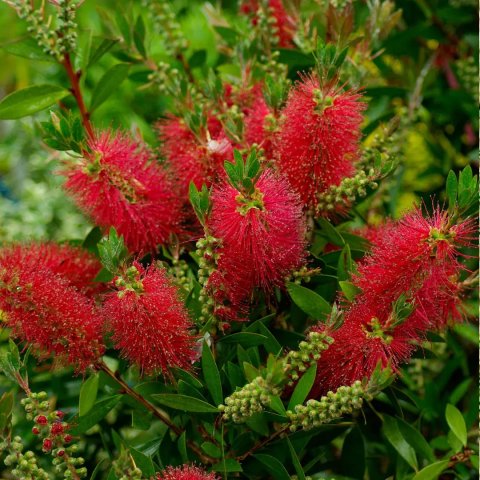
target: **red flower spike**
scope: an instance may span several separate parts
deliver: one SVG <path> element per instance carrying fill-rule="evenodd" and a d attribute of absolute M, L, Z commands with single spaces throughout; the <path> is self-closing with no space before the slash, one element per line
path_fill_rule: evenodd
<path fill-rule="evenodd" d="M 98 313 L 93 302 L 51 271 L 26 262 L 20 263 L 11 254 L 11 249 L 0 251 L 0 308 L 5 314 L 7 326 L 12 329 L 12 336 L 32 345 L 35 351 L 42 356 L 53 355 L 60 361 L 74 367 L 77 372 L 83 372 L 101 356 L 104 350 L 101 331 L 103 320 Z M 41 421 L 45 421 L 46 417 L 40 415 Z"/>
<path fill-rule="evenodd" d="M 138 365 L 142 373 L 149 374 L 159 371 L 167 373 L 169 367 L 191 368 L 192 359 L 196 354 L 195 347 L 196 339 L 189 334 L 188 330 L 191 326 L 188 314 L 179 296 L 178 290 L 168 279 L 164 270 L 151 266 L 146 270 L 136 264 L 137 274 L 135 279 L 118 292 L 113 292 L 107 296 L 103 310 L 115 347 L 121 351 L 121 355 L 132 363 Z"/>
<path fill-rule="evenodd" d="M 245 109 L 245 139 L 249 145 L 257 144 L 263 149 L 267 159 L 274 159 L 274 150 L 273 143 L 277 120 L 274 117 L 273 113 L 267 105 L 263 97 L 261 87 L 255 90 L 254 99 L 251 106 Z"/>
<path fill-rule="evenodd" d="M 435 299 L 436 292 L 443 292 L 442 296 L 448 293 L 454 293 L 455 288 L 452 283 L 452 279 L 458 276 L 462 268 L 458 260 L 458 247 L 471 244 L 474 225 L 469 221 L 456 225 L 450 225 L 450 218 L 447 212 L 443 212 L 437 208 L 431 217 L 423 217 L 420 209 L 415 210 L 396 223 L 384 226 L 373 244 L 371 254 L 360 263 L 357 274 L 352 282 L 363 291 L 363 295 L 371 304 L 375 304 L 380 311 L 390 308 L 391 303 L 403 294 L 414 299 L 418 292 L 422 292 L 420 300 L 425 309 L 429 302 L 425 295 L 429 291 L 430 300 Z M 431 309 L 428 313 L 438 319 L 438 313 Z M 422 325 L 422 329 L 428 328 Z"/>
<path fill-rule="evenodd" d="M 192 180 L 199 189 L 204 183 L 209 187 L 222 174 L 224 161 L 233 159 L 233 147 L 223 130 L 220 122 L 214 116 L 209 116 L 207 122 L 207 129 L 198 136 L 194 135 L 181 119 L 171 116 L 157 123 L 160 138 L 163 142 L 163 152 L 167 159 L 180 186 L 182 195 L 186 197 L 189 185 Z"/>
<path fill-rule="evenodd" d="M 2 257 L 5 259 L 9 255 L 13 258 L 8 261 L 16 261 L 24 265 L 28 265 L 32 268 L 42 269 L 44 268 L 59 276 L 71 286 L 88 295 L 97 292 L 100 287 L 100 283 L 94 284 L 93 280 L 101 269 L 101 265 L 94 255 L 80 248 L 71 246 L 67 244 L 60 245 L 48 242 L 50 243 L 29 243 L 21 245 L 13 245 L 2 250 Z"/>
<path fill-rule="evenodd" d="M 296 25 L 294 19 L 287 13 L 281 0 L 268 0 L 268 6 L 271 14 L 275 20 L 275 26 L 277 30 L 276 35 L 278 36 L 279 40 L 278 46 L 282 48 L 292 48 L 293 44 L 292 42 L 296 29 Z M 259 8 L 259 0 L 245 0 L 240 7 L 241 12 L 249 15 L 253 14 L 252 23 L 254 25 L 258 24 L 257 12 Z"/>
<path fill-rule="evenodd" d="M 305 262 L 305 237 L 306 227 L 298 197 L 292 193 L 287 182 L 270 171 L 265 171 L 257 181 L 254 193 L 248 198 L 228 184 L 215 188 L 212 194 L 212 210 L 209 220 L 209 227 L 212 235 L 221 240 L 221 246 L 216 253 L 220 254 L 216 271 L 210 276 L 209 285 L 217 302 L 225 308 L 225 312 L 239 310 L 248 303 L 250 295 L 256 287 L 270 292 L 274 286 L 284 286 L 285 277 L 298 268 Z"/>
<path fill-rule="evenodd" d="M 216 480 L 219 478 L 213 473 L 208 473 L 202 469 L 198 467 L 191 465 L 185 465 L 178 467 L 173 467 L 169 466 L 163 472 L 159 472 L 155 475 L 157 480 Z"/>
<path fill-rule="evenodd" d="M 285 106 L 282 112 L 284 119 L 275 141 L 278 167 L 288 178 L 292 186 L 308 207 L 314 207 L 317 203 L 317 194 L 324 192 L 328 187 L 339 184 L 343 178 L 350 176 L 354 173 L 354 162 L 359 155 L 358 148 L 361 132 L 362 113 L 366 106 L 360 100 L 360 94 L 353 92 L 344 92 L 332 85 L 323 85 L 313 76 L 306 76 L 290 92 Z"/>
<path fill-rule="evenodd" d="M 310 395 L 316 396 L 335 390 L 341 385 L 350 385 L 355 381 L 370 377 L 379 361 L 384 368 L 389 364 L 395 370 L 410 357 L 418 343 L 424 340 L 429 330 L 439 330 L 445 327 L 449 321 L 457 321 L 461 318 L 458 279 L 463 268 L 458 259 L 458 247 L 472 243 L 473 224 L 470 220 L 453 226 L 448 213 L 437 208 L 432 215 L 424 218 L 419 208 L 397 222 L 391 222 L 378 231 L 371 252 L 358 266 L 358 272 L 352 280 L 362 291 L 346 310 L 344 322 L 338 330 L 328 333 L 335 341 L 323 354 L 318 363 L 316 384 Z M 393 305 L 402 297 L 411 305 L 412 311 L 404 318 L 394 318 L 397 314 Z"/>
<path fill-rule="evenodd" d="M 119 133 L 105 132 L 89 142 L 90 154 L 86 155 L 82 162 L 68 168 L 63 172 L 67 179 L 65 187 L 73 196 L 81 209 L 91 216 L 94 222 L 106 230 L 113 226 L 124 239 L 129 250 L 135 252 L 155 251 L 158 245 L 166 243 L 171 235 L 181 233 L 180 225 L 182 204 L 178 197 L 175 186 L 155 162 L 150 159 L 150 154 L 144 146 Z"/>

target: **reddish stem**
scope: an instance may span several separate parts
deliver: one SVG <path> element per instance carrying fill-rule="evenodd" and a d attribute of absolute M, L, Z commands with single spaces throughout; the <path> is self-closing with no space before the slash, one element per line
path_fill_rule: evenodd
<path fill-rule="evenodd" d="M 79 80 L 80 80 L 81 72 L 75 72 L 71 60 L 70 56 L 67 52 L 62 63 L 65 69 L 71 83 L 71 91 L 76 101 L 79 108 L 82 119 L 82 122 L 86 132 L 91 139 L 95 138 L 94 137 L 94 133 L 92 125 L 90 121 L 90 115 L 86 107 L 81 90 Z"/>

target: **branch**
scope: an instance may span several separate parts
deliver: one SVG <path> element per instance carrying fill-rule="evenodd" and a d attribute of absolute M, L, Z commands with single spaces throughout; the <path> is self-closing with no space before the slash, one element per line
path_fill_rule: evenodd
<path fill-rule="evenodd" d="M 90 121 L 90 115 L 86 108 L 81 90 L 79 80 L 82 73 L 74 71 L 70 56 L 67 52 L 62 63 L 70 80 L 71 86 L 71 91 L 76 101 L 79 108 L 82 120 L 82 123 L 90 139 L 94 139 L 94 133 L 92 125 Z"/>

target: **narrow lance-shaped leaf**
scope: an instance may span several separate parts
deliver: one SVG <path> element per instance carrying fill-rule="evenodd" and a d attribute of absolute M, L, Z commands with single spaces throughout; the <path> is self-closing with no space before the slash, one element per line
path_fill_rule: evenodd
<path fill-rule="evenodd" d="M 70 94 L 69 91 L 61 87 L 53 85 L 37 85 L 18 90 L 0 100 L 0 120 L 16 119 L 31 115 L 49 107 Z"/>

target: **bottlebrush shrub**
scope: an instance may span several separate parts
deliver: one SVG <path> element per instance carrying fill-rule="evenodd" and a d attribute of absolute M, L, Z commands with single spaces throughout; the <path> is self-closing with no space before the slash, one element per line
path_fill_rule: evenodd
<path fill-rule="evenodd" d="M 471 86 L 448 61 L 471 63 L 474 10 L 463 2 L 427 2 L 439 15 L 427 15 L 412 2 L 401 2 L 280 1 L 176 2 L 171 1 L 103 2 L 99 16 L 93 0 L 0 1 L 0 34 L 9 33 L 1 51 L 23 56 L 21 68 L 11 68 L 7 90 L 15 83 L 17 70 L 33 83 L 0 99 L 0 120 L 39 114 L 40 128 L 31 128 L 31 135 L 43 134 L 35 156 L 56 164 L 66 191 L 93 226 L 58 244 L 30 242 L 0 246 L 0 371 L 0 457 L 7 479 L 173 480 L 255 479 L 396 479 L 475 478 L 478 464 L 476 383 L 478 338 L 476 329 L 478 262 L 475 250 L 478 180 L 468 162 L 478 118 Z M 22 162 L 15 162 L 18 151 L 26 157 L 36 145 L 18 145 L 25 125 L 9 124 L 2 145 L 2 171 L 15 163 L 11 177 L 22 178 Z M 19 14 L 28 29 L 18 41 L 11 37 L 10 14 Z M 450 53 L 439 70 L 434 62 L 447 45 Z M 421 35 L 435 31 L 435 43 Z M 62 213 L 55 212 L 49 231 Z"/>
<path fill-rule="evenodd" d="M 114 227 L 124 236 L 127 247 L 134 252 L 146 252 L 155 250 L 159 244 L 166 243 L 170 235 L 179 233 L 182 216 L 182 204 L 176 193 L 176 186 L 168 177 L 166 173 L 157 167 L 146 148 L 119 132 L 107 131 L 99 134 L 88 142 L 88 151 L 84 151 L 84 158 L 77 162 L 69 162 L 63 172 L 67 179 L 65 187 L 74 197 L 79 206 L 100 226 L 105 228 Z"/>

